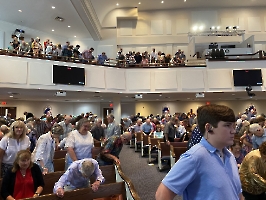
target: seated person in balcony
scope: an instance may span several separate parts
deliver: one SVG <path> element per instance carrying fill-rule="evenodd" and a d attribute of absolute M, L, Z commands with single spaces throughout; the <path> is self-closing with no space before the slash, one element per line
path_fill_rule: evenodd
<path fill-rule="evenodd" d="M 81 54 L 79 50 L 80 46 L 81 45 L 76 45 L 76 46 L 73 50 L 73 54 L 74 58 L 80 58 L 81 56 Z"/>
<path fill-rule="evenodd" d="M 94 192 L 96 192 L 101 184 L 105 181 L 105 180 L 100 169 L 98 164 L 97 161 L 91 158 L 85 158 L 87 159 L 78 160 L 72 163 L 66 171 L 55 184 L 54 186 L 53 193 L 57 195 L 57 196 L 61 198 L 64 196 L 64 192 L 82 188 L 85 188 L 89 186 L 89 181 L 91 176 L 94 176 L 96 181 L 90 185 L 90 186 Z"/>
<path fill-rule="evenodd" d="M 149 62 L 148 58 L 144 55 L 142 55 L 142 59 L 141 64 L 143 66 L 148 66 Z"/>
<path fill-rule="evenodd" d="M 141 129 L 144 133 L 148 135 L 153 133 L 154 129 L 152 124 L 150 120 L 151 119 L 146 119 L 145 123 L 143 123 Z"/>
<path fill-rule="evenodd" d="M 103 165 L 111 165 L 115 162 L 118 164 L 120 164 L 119 155 L 122 149 L 123 145 L 123 144 L 127 144 L 131 139 L 131 134 L 130 132 L 126 132 L 121 135 L 114 135 L 107 139 L 104 144 L 103 146 L 103 150 L 101 152 L 97 157 L 97 160 L 100 166 Z"/>
<path fill-rule="evenodd" d="M 19 42 L 17 37 L 14 37 L 13 40 L 13 47 L 15 51 L 18 51 L 19 50 L 20 42 Z"/>
<path fill-rule="evenodd" d="M 155 49 L 156 48 L 153 48 L 151 53 L 150 54 L 150 61 L 151 63 L 155 63 L 157 60 L 157 53 Z"/>
<path fill-rule="evenodd" d="M 169 62 L 170 64 L 171 59 L 171 55 L 169 54 L 168 53 L 165 57 L 165 61 L 164 62 L 168 64 Z"/>
<path fill-rule="evenodd" d="M 118 64 L 117 62 L 118 65 L 123 65 L 124 63 L 125 57 L 122 53 L 122 52 L 119 51 L 117 55 L 116 60 L 118 60 Z"/>
<path fill-rule="evenodd" d="M 179 54 L 180 63 L 181 65 L 185 65 L 186 58 L 186 54 L 185 56 L 184 51 L 180 51 L 182 52 Z"/>
<path fill-rule="evenodd" d="M 172 58 L 170 62 L 174 65 L 177 65 L 181 62 L 179 58 L 179 54 L 176 53 L 174 57 Z"/>
<path fill-rule="evenodd" d="M 85 50 L 82 52 L 82 56 L 85 62 L 89 61 L 94 59 L 93 52 L 94 52 L 94 48 L 91 47 L 89 50 Z"/>
<path fill-rule="evenodd" d="M 160 51 L 159 50 L 157 57 L 157 63 L 164 63 L 165 61 L 165 54 Z"/>
<path fill-rule="evenodd" d="M 67 59 L 71 58 L 72 57 L 72 53 L 73 45 L 69 45 L 67 48 L 62 50 L 62 56 L 66 58 Z"/>
<path fill-rule="evenodd" d="M 46 41 L 44 43 L 44 50 L 46 51 L 47 46 L 50 44 L 50 39 L 46 39 Z"/>
<path fill-rule="evenodd" d="M 29 44 L 24 41 L 22 41 L 20 46 L 19 49 L 19 54 L 22 55 L 27 55 L 30 50 L 30 48 Z"/>
<path fill-rule="evenodd" d="M 142 55 L 141 57 L 140 52 L 137 52 L 134 57 L 134 58 L 136 62 L 136 64 L 140 64 L 142 60 Z"/>
<path fill-rule="evenodd" d="M 57 44 L 57 50 L 56 48 L 57 54 L 57 56 L 62 56 L 62 48 L 61 44 Z"/>
<path fill-rule="evenodd" d="M 107 62 L 108 58 L 105 52 L 102 52 L 102 54 L 98 55 L 97 62 L 99 65 L 103 65 L 106 60 Z"/>
<path fill-rule="evenodd" d="M 13 53 L 14 51 L 13 42 L 10 42 L 8 48 L 7 49 L 9 53 Z"/>
<path fill-rule="evenodd" d="M 40 38 L 37 37 L 32 44 L 33 54 L 35 57 L 38 57 L 42 50 L 42 46 L 40 42 Z"/>
<path fill-rule="evenodd" d="M 45 51 L 46 55 L 52 55 L 53 51 L 53 46 L 52 42 L 49 43 L 45 45 L 47 45 Z"/>
<path fill-rule="evenodd" d="M 62 52 L 65 48 L 66 50 L 70 44 L 70 42 L 68 40 L 65 45 L 62 46 Z"/>

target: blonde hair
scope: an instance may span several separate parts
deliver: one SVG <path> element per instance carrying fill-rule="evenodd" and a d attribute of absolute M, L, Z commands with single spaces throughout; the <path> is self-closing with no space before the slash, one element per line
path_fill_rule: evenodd
<path fill-rule="evenodd" d="M 23 132 L 20 137 L 21 141 L 22 140 L 26 137 L 27 130 L 28 130 L 24 122 L 23 122 L 19 120 L 17 121 L 16 121 L 11 124 L 9 134 L 8 132 L 7 137 L 11 138 L 15 138 L 14 135 L 15 137 L 15 133 L 14 131 L 15 127 L 19 127 L 23 128 Z"/>

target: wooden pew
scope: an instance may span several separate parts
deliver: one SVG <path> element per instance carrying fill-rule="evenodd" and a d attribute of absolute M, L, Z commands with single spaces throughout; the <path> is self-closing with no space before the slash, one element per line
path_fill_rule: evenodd
<path fill-rule="evenodd" d="M 138 146 L 141 147 L 141 143 L 143 143 L 143 132 L 139 132 L 135 133 L 135 152 L 139 151 L 138 150 Z"/>
<path fill-rule="evenodd" d="M 177 162 L 181 155 L 187 151 L 187 147 L 175 147 L 171 145 L 170 146 L 170 152 L 171 156 L 170 161 L 171 168 L 173 167 L 176 162 Z"/>
<path fill-rule="evenodd" d="M 56 159 L 65 158 L 67 151 L 68 150 L 57 150 L 59 151 L 55 151 L 54 155 L 54 159 Z"/>
<path fill-rule="evenodd" d="M 141 143 L 141 155 L 142 157 L 145 156 L 145 148 L 147 153 L 148 153 L 150 141 L 150 135 L 143 134 L 143 141 Z"/>
<path fill-rule="evenodd" d="M 65 158 L 58 158 L 60 159 L 55 159 L 53 160 L 54 170 L 55 172 L 60 171 L 65 171 Z"/>
<path fill-rule="evenodd" d="M 167 161 L 169 163 L 169 167 L 171 167 L 171 158 L 170 145 L 168 145 L 164 142 L 159 142 L 158 145 L 158 167 L 160 171 L 161 171 L 165 169 L 163 165 L 163 161 Z M 174 146 L 175 147 L 184 147 L 186 150 L 187 146 L 187 142 L 171 142 L 170 144 Z"/>
<path fill-rule="evenodd" d="M 100 153 L 103 148 L 104 147 L 93 147 L 91 151 L 92 153 L 92 158 L 94 159 L 98 158 L 97 157 Z"/>
<path fill-rule="evenodd" d="M 51 194 L 53 191 L 54 186 L 55 182 L 57 182 L 64 172 L 65 171 L 59 171 L 55 172 L 49 173 L 43 176 L 44 181 L 45 185 L 43 189 L 43 192 L 40 194 L 44 195 L 47 194 Z"/>
<path fill-rule="evenodd" d="M 109 199 L 110 199 L 115 196 L 120 196 L 119 199 L 127 200 L 126 189 L 124 182 L 115 182 L 117 183 L 113 183 L 102 185 L 101 184 L 97 192 L 93 192 L 91 188 L 87 188 L 79 189 L 73 191 L 65 192 L 63 198 L 60 199 L 65 200 L 82 199 L 91 200 L 100 198 Z M 45 194 L 47 195 L 42 195 L 38 197 L 34 198 L 28 198 L 28 200 L 58 200 L 59 198 L 54 194 Z"/>
<path fill-rule="evenodd" d="M 158 142 L 163 142 L 163 138 L 150 138 L 149 153 L 148 163 L 152 163 L 152 154 L 155 153 L 154 155 L 156 156 L 156 160 L 157 162 L 158 152 Z M 155 152 L 152 151 L 156 150 L 155 151 Z"/>

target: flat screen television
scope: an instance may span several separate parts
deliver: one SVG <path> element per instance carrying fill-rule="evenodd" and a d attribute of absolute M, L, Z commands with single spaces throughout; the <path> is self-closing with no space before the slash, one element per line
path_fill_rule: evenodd
<path fill-rule="evenodd" d="M 53 83 L 55 84 L 74 85 L 85 85 L 85 70 L 84 68 L 65 66 L 57 65 L 53 65 Z"/>
<path fill-rule="evenodd" d="M 235 86 L 261 86 L 262 84 L 262 76 L 261 69 L 250 69 L 246 70 L 233 70 L 234 87 Z"/>

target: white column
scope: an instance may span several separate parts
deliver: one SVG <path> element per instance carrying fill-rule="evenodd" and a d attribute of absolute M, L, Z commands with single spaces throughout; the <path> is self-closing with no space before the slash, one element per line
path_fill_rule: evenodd
<path fill-rule="evenodd" d="M 120 97 L 115 97 L 113 98 L 113 102 L 114 116 L 117 124 L 120 124 L 121 116 L 121 106 Z"/>

